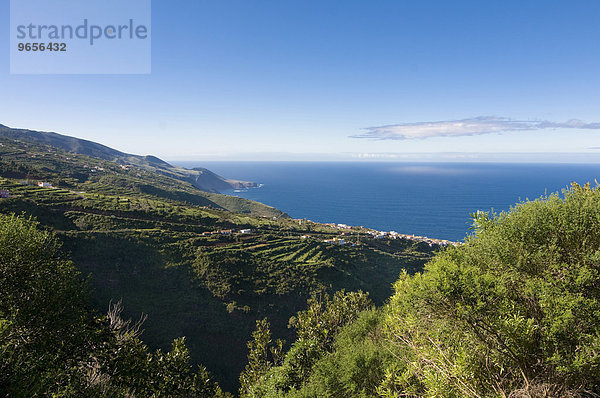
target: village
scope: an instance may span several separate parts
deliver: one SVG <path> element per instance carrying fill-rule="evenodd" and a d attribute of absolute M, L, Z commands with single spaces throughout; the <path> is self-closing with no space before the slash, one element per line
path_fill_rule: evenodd
<path fill-rule="evenodd" d="M 402 239 L 417 242 L 422 242 L 427 244 L 430 246 L 457 246 L 463 244 L 460 242 L 455 242 L 447 240 L 431 238 L 423 236 L 419 236 L 410 234 L 402 234 L 395 231 L 379 231 L 361 226 L 355 227 L 339 223 L 319 223 L 309 220 L 297 220 L 299 223 L 306 222 L 334 228 L 341 232 L 342 237 L 338 237 L 322 240 L 326 243 L 340 245 L 349 245 L 356 246 L 356 243 L 352 243 L 349 238 L 353 233 L 357 236 L 362 233 L 366 233 L 376 240 L 387 239 Z M 309 235 L 304 235 L 300 238 L 305 239 L 312 237 Z"/>

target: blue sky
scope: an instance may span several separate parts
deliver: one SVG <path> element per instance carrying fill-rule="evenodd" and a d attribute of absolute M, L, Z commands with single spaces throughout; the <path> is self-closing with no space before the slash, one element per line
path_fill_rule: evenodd
<path fill-rule="evenodd" d="M 152 73 L 148 75 L 9 75 L 9 0 L 1 0 L 2 36 L 0 43 L 0 123 L 10 126 L 59 132 L 104 143 L 120 150 L 141 154 L 154 154 L 167 159 L 213 160 L 324 159 L 413 159 L 425 153 L 431 160 L 453 157 L 447 153 L 461 153 L 498 159 L 514 159 L 513 153 L 583 153 L 587 160 L 600 158 L 600 2 L 595 0 L 553 1 L 301 1 L 182 1 L 152 1 Z"/>

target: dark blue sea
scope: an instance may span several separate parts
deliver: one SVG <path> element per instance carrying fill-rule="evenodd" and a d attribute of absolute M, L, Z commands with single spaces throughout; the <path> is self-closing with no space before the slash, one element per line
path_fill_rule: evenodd
<path fill-rule="evenodd" d="M 505 211 L 518 201 L 538 198 L 546 193 L 558 192 L 570 185 L 572 181 L 582 183 L 600 180 L 600 165 L 562 164 L 513 164 L 435 163 L 323 162 L 173 162 L 184 167 L 206 167 L 224 177 L 259 182 L 263 187 L 239 191 L 224 192 L 264 203 L 275 207 L 295 218 L 305 218 L 319 222 L 331 222 L 365 226 L 376 229 L 457 241 L 464 239 L 471 225 L 470 214 L 478 210 Z"/>

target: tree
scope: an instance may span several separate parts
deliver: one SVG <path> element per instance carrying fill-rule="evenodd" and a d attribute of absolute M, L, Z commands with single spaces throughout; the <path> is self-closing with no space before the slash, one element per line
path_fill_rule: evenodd
<path fill-rule="evenodd" d="M 77 396 L 96 397 L 227 397 L 211 379 L 208 373 L 201 365 L 195 373 L 189 363 L 190 357 L 183 338 L 174 340 L 171 352 L 164 353 L 160 350 L 151 353 L 140 338 L 140 322 L 125 321 L 120 316 L 122 308 L 120 303 L 112 305 L 107 316 L 95 315 L 86 309 L 86 286 L 70 261 L 61 254 L 61 245 L 51 233 L 39 230 L 36 221 L 15 216 L 0 215 L 0 396 L 21 397 L 42 396 L 65 397 Z"/>
<path fill-rule="evenodd" d="M 266 319 L 257 322 L 257 329 L 253 334 L 253 341 L 247 343 L 250 351 L 248 364 L 240 380 L 242 387 L 239 394 L 243 397 L 257 397 L 269 398 L 281 397 L 288 393 L 301 389 L 311 376 L 315 364 L 325 355 L 332 351 L 336 334 L 344 327 L 356 319 L 362 311 L 372 308 L 372 303 L 365 292 L 350 292 L 338 291 L 331 297 L 327 294 L 313 295 L 308 301 L 308 308 L 290 319 L 289 326 L 295 328 L 298 336 L 285 356 L 281 356 L 282 342 L 278 342 L 274 348 L 269 348 L 271 338 Z M 270 349 L 273 359 L 268 358 Z"/>
<path fill-rule="evenodd" d="M 372 301 L 368 298 L 368 294 L 361 291 L 347 293 L 342 290 L 337 292 L 331 297 L 327 294 L 313 295 L 308 301 L 306 310 L 298 312 L 297 316 L 291 318 L 288 325 L 296 329 L 298 340 L 316 340 L 323 350 L 330 350 L 335 336 L 340 328 L 352 322 L 357 317 L 360 312 L 372 307 Z"/>
<path fill-rule="evenodd" d="M 0 326 L 0 385 L 5 386 L 5 392 L 12 396 L 29 396 L 48 389 L 58 381 L 68 377 L 69 370 L 82 358 L 92 342 L 86 338 L 89 320 L 84 304 L 85 300 L 84 285 L 79 281 L 77 272 L 71 263 L 60 254 L 60 244 L 52 234 L 38 230 L 35 222 L 21 217 L 0 215 Z"/>
<path fill-rule="evenodd" d="M 256 321 L 256 328 L 252 335 L 252 340 L 247 343 L 249 351 L 248 358 L 248 363 L 240 376 L 240 396 L 244 397 L 249 396 L 253 396 L 253 391 L 260 382 L 262 377 L 275 365 L 279 364 L 284 342 L 278 339 L 273 346 L 271 338 L 270 325 L 266 318 Z"/>

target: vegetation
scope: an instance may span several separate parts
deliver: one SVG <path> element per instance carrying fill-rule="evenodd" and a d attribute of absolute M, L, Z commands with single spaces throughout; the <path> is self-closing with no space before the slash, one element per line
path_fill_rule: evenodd
<path fill-rule="evenodd" d="M 476 235 L 464 247 L 441 254 L 426 266 L 426 272 L 413 277 L 405 276 L 397 282 L 386 320 L 387 333 L 402 360 L 396 372 L 390 374 L 383 392 L 391 397 L 403 389 L 422 396 L 582 396 L 600 393 L 600 284 L 599 265 L 600 231 L 600 190 L 575 185 L 562 199 L 556 194 L 537 201 L 520 204 L 510 212 L 498 215 L 479 213 L 475 216 Z"/>
<path fill-rule="evenodd" d="M 143 161 L 131 163 L 127 162 L 127 158 L 111 161 L 101 157 L 93 157 L 65 151 L 58 147 L 50 146 L 28 141 L 18 134 L 19 130 L 9 129 L 10 135 L 0 127 L 0 175 L 18 180 L 34 182 L 43 181 L 51 183 L 53 186 L 79 192 L 115 195 L 136 196 L 142 198 L 160 198 L 164 200 L 180 202 L 224 210 L 269 217 L 286 217 L 281 211 L 268 206 L 241 198 L 206 192 L 201 185 L 193 183 L 186 178 L 152 167 L 148 167 Z M 21 139 L 7 139 L 11 137 L 21 137 Z M 165 166 L 173 167 L 161 161 Z M 103 147 L 110 151 L 119 152 Z"/>
<path fill-rule="evenodd" d="M 48 396 L 125 397 L 214 397 L 225 396 L 203 367 L 194 372 L 189 364 L 190 356 L 182 338 L 173 341 L 171 352 L 150 352 L 140 339 L 139 325 L 122 320 L 120 304 L 113 305 L 107 316 L 96 315 L 86 308 L 86 289 L 72 263 L 61 255 L 59 241 L 50 233 L 40 231 L 36 223 L 21 217 L 0 215 L 0 290 L 2 294 L 0 305 L 0 395 L 14 397 Z"/>
<path fill-rule="evenodd" d="M 0 131 L 0 189 L 10 191 L 10 198 L 0 200 L 0 394 L 8 396 L 113 396 L 117 397 L 226 396 L 201 363 L 229 390 L 238 389 L 241 397 L 598 397 L 600 388 L 600 188 L 575 185 L 565 192 L 518 204 L 507 213 L 474 213 L 474 234 L 462 245 L 444 250 L 403 240 L 375 240 L 362 228 L 343 229 L 290 218 L 270 207 L 199 190 L 189 182 L 143 165 L 126 167 L 104 157 L 70 153 L 36 140 L 3 136 Z M 123 320 L 149 313 L 142 340 L 141 323 Z M 344 238 L 348 245 L 324 243 L 330 238 Z M 49 181 L 53 187 L 36 187 L 38 181 Z M 146 162 L 162 167 L 159 159 L 146 158 Z"/>
<path fill-rule="evenodd" d="M 332 351 L 334 344 L 334 337 L 342 327 L 351 323 L 363 311 L 371 308 L 372 304 L 367 295 L 361 292 L 346 294 L 342 291 L 337 291 L 332 299 L 327 295 L 313 296 L 308 302 L 308 308 L 290 319 L 290 326 L 296 329 L 298 337 L 285 356 L 281 356 L 281 341 L 270 347 L 270 334 L 266 320 L 257 322 L 257 328 L 253 335 L 253 340 L 248 345 L 249 350 L 248 363 L 240 378 L 240 397 L 280 397 L 288 393 L 297 391 L 310 376 L 312 369 L 319 360 Z M 344 391 L 339 390 L 339 395 Z"/>
<path fill-rule="evenodd" d="M 63 152 L 82 155 L 91 158 L 104 160 L 121 165 L 125 169 L 131 168 L 164 176 L 185 182 L 203 191 L 212 192 L 240 187 L 255 186 L 254 183 L 241 181 L 227 180 L 204 168 L 186 169 L 174 166 L 153 156 L 141 156 L 124 153 L 94 142 L 53 133 L 11 128 L 0 125 L 0 136 L 11 141 L 23 142 L 34 146 L 51 148 L 48 153 L 53 156 L 57 149 Z M 237 200 L 237 204 L 244 202 L 247 206 L 250 202 Z M 227 200 L 226 196 L 219 199 Z M 235 203 L 235 199 L 229 200 Z M 254 207 L 259 206 L 255 202 Z"/>
<path fill-rule="evenodd" d="M 368 310 L 334 336 L 332 349 L 304 344 L 307 339 L 300 334 L 280 365 L 272 367 L 242 392 L 251 397 L 594 397 L 600 396 L 600 221 L 600 189 L 575 185 L 560 197 L 556 194 L 534 201 L 519 204 L 509 212 L 499 214 L 479 213 L 474 214 L 475 234 L 463 245 L 437 254 L 426 266 L 424 272 L 413 275 L 404 274 L 395 284 L 395 293 L 387 304 L 379 310 Z M 304 363 L 296 378 L 286 377 L 291 363 Z M 317 318 L 308 323 L 318 330 L 330 330 Z"/>
<path fill-rule="evenodd" d="M 106 312 L 110 302 L 122 301 L 124 318 L 138 318 L 142 312 L 149 315 L 144 325 L 143 337 L 148 346 L 166 352 L 172 349 L 172 341 L 185 336 L 192 363 L 206 366 L 226 390 L 238 390 L 238 378 L 246 363 L 246 344 L 258 320 L 268 317 L 273 337 L 293 341 L 295 331 L 287 327 L 289 318 L 307 306 L 307 300 L 313 293 L 366 290 L 376 304 L 382 304 L 392 292 L 391 284 L 403 270 L 417 272 L 438 248 L 403 240 L 376 240 L 362 228 L 342 229 L 303 220 L 293 220 L 277 210 L 257 203 L 198 190 L 188 182 L 135 165 L 127 167 L 104 158 L 68 152 L 21 135 L 5 137 L 0 130 L 0 189 L 10 191 L 10 199 L 0 199 L 0 214 L 22 214 L 35 217 L 41 229 L 53 232 L 63 244 L 78 271 L 89 280 L 92 308 L 99 312 Z M 343 246 L 323 242 L 335 237 L 344 238 L 348 244 Z M 53 187 L 38 187 L 37 182 L 49 182 Z"/>

